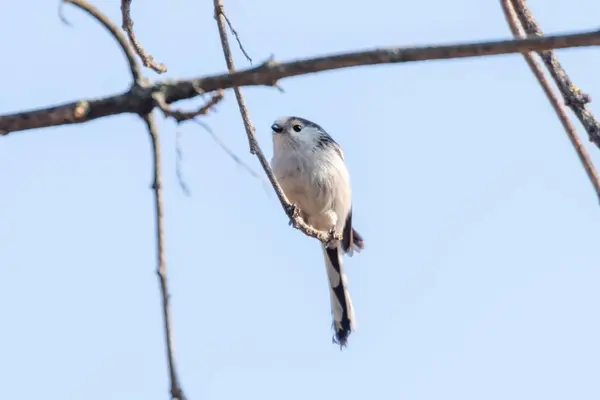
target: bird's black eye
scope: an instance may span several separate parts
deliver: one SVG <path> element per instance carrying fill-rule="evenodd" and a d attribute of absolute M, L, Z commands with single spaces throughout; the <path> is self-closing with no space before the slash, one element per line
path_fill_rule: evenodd
<path fill-rule="evenodd" d="M 302 126 L 298 124 L 294 124 L 293 126 L 293 130 L 296 132 L 300 132 L 302 130 Z"/>

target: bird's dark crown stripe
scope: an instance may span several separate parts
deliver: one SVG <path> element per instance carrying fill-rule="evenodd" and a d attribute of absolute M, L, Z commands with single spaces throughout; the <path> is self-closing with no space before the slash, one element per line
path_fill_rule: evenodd
<path fill-rule="evenodd" d="M 327 146 L 334 145 L 339 148 L 339 144 L 319 125 L 309 120 L 305 119 L 301 117 L 294 117 L 296 116 L 290 118 L 299 122 L 303 125 L 317 130 L 321 134 L 317 140 L 317 146 L 320 148 L 326 148 Z"/>
<path fill-rule="evenodd" d="M 325 132 L 325 130 L 319 125 L 309 120 L 305 119 L 301 117 L 297 117 L 293 116 L 295 117 L 290 117 L 294 120 L 296 120 L 305 126 L 313 128 L 321 132 Z"/>

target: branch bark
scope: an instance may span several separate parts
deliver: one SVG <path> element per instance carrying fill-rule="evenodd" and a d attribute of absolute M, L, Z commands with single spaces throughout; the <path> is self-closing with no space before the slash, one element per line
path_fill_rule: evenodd
<path fill-rule="evenodd" d="M 600 31 L 573 34 L 538 37 L 534 38 L 449 45 L 381 49 L 332 55 L 281 63 L 270 60 L 257 67 L 232 73 L 175 81 L 163 81 L 149 87 L 141 83 L 126 92 L 107 97 L 94 99 L 85 99 L 55 106 L 0 116 L 0 135 L 31 129 L 86 122 L 96 119 L 123 113 L 145 114 L 154 108 L 153 93 L 160 92 L 168 104 L 218 90 L 244 86 L 274 86 L 280 79 L 325 71 L 359 66 L 485 56 L 561 48 L 591 46 L 600 45 Z M 82 0 L 66 0 L 74 3 Z"/>
<path fill-rule="evenodd" d="M 236 86 L 233 88 L 244 126 L 249 143 L 250 152 L 257 157 L 275 192 L 284 210 L 290 219 L 291 225 L 300 230 L 307 235 L 315 238 L 325 243 L 335 238 L 334 232 L 322 232 L 315 229 L 306 223 L 300 215 L 298 208 L 288 200 L 281 187 L 275 177 L 268 162 L 265 157 L 255 136 L 255 129 L 251 122 L 249 114 L 240 88 Z M 228 71 L 231 74 L 235 73 L 235 67 L 227 35 L 226 26 L 226 22 L 233 29 L 228 21 L 223 9 L 222 0 L 214 0 L 214 17 L 217 22 L 222 48 Z M 234 34 L 241 48 L 243 49 L 236 32 Z M 245 54 L 248 59 L 250 58 Z"/>
<path fill-rule="evenodd" d="M 600 201 L 600 179 L 586 150 L 578 136 L 575 128 L 568 118 L 565 107 L 561 104 L 559 99 L 547 80 L 539 64 L 530 52 L 524 52 L 523 55 L 527 63 L 546 95 L 563 126 L 572 145 L 575 150 L 588 177 L 596 192 L 597 197 Z M 507 22 L 511 31 L 516 38 L 525 36 L 513 6 L 519 0 L 501 0 L 501 5 Z"/>
<path fill-rule="evenodd" d="M 156 271 L 159 281 L 162 303 L 163 320 L 166 346 L 166 352 L 170 382 L 170 392 L 173 399 L 186 400 L 186 399 L 179 380 L 175 360 L 175 348 L 172 327 L 170 304 L 170 296 L 168 288 L 165 251 L 163 201 L 162 178 L 161 172 L 162 168 L 159 135 L 155 124 L 153 115 L 149 113 L 142 117 L 145 123 L 152 143 L 153 163 L 153 180 L 152 189 L 154 193 L 155 213 L 156 225 L 155 225 L 157 269 Z"/>
<path fill-rule="evenodd" d="M 594 143 L 600 148 L 600 124 L 585 104 L 591 102 L 591 97 L 580 90 L 571 80 L 565 71 L 552 50 L 538 51 L 538 53 L 559 89 L 566 105 L 573 111 L 587 132 L 590 141 Z M 543 33 L 528 7 L 525 0 L 513 0 L 512 4 L 515 11 L 525 32 L 531 37 L 542 37 Z"/>
<path fill-rule="evenodd" d="M 153 69 L 156 73 L 165 73 L 167 70 L 167 66 L 154 60 L 153 56 L 147 53 L 138 41 L 133 30 L 133 22 L 130 9 L 132 0 L 121 0 L 122 26 L 129 38 L 130 42 L 146 67 Z"/>

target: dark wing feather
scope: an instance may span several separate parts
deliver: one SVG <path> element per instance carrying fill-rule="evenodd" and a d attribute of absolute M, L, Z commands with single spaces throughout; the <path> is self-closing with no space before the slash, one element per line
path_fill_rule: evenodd
<path fill-rule="evenodd" d="M 346 254 L 353 251 L 353 247 L 356 247 L 358 251 L 362 250 L 364 247 L 364 241 L 362 237 L 352 226 L 352 210 L 350 210 L 346 219 L 343 231 L 342 244 L 342 248 Z"/>

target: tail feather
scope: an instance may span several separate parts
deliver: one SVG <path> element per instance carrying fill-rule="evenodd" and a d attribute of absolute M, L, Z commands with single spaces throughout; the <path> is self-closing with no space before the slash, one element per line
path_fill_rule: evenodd
<path fill-rule="evenodd" d="M 333 319 L 333 326 L 335 333 L 333 341 L 343 347 L 346 345 L 348 337 L 354 328 L 354 314 L 352 305 L 347 286 L 346 278 L 343 272 L 342 265 L 342 252 L 338 245 L 333 249 L 323 245 L 325 260 L 330 288 L 330 296 Z"/>

